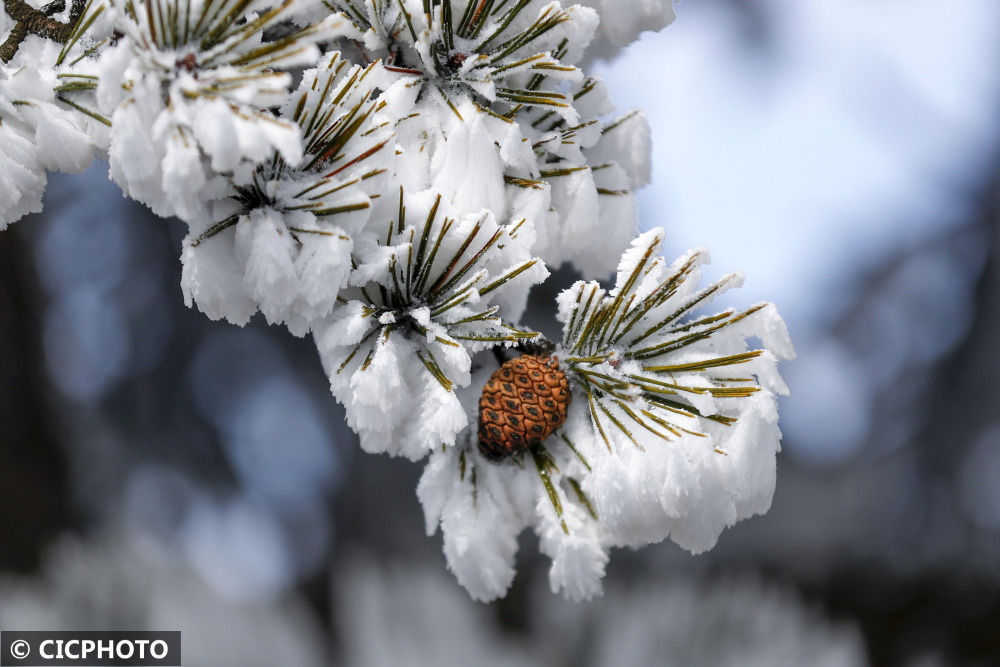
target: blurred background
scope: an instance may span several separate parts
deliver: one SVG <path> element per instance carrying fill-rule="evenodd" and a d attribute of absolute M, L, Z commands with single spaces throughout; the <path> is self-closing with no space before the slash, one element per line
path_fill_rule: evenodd
<path fill-rule="evenodd" d="M 730 302 L 775 301 L 787 321 L 800 356 L 782 369 L 794 394 L 782 404 L 784 439 L 772 511 L 725 532 L 714 550 L 694 557 L 669 543 L 611 555 L 603 598 L 575 605 L 550 595 L 534 536 L 522 536 L 516 583 L 506 599 L 490 605 L 474 604 L 446 570 L 438 536 L 426 537 L 415 491 L 420 465 L 360 453 L 309 342 L 256 321 L 241 330 L 184 308 L 179 288 L 181 223 L 157 220 L 117 191 L 100 163 L 81 176 L 52 176 L 44 214 L 20 221 L 0 236 L 0 628 L 182 629 L 185 665 L 947 665 L 1000 665 L 1000 206 L 1000 4 L 992 0 L 755 0 L 698 0 L 678 5 L 678 21 L 660 34 L 648 34 L 613 61 L 596 64 L 621 108 L 642 107 L 651 121 L 654 146 L 653 183 L 640 196 L 643 226 L 666 225 L 672 255 L 701 244 L 713 249 L 711 277 L 742 268 L 748 283 Z M 545 289 L 553 293 L 575 277 L 563 271 Z M 552 317 L 543 307 L 525 321 Z"/>

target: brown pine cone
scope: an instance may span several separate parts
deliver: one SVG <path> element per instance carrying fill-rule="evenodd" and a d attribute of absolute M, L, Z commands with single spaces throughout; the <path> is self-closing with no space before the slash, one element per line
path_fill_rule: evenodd
<path fill-rule="evenodd" d="M 570 398 L 570 392 L 566 376 L 559 367 L 558 359 L 551 356 L 545 357 L 525 354 L 504 363 L 491 377 L 484 387 L 479 404 L 479 450 L 489 460 L 499 461 L 511 454 L 522 451 L 545 440 L 556 429 L 564 423 Z"/>

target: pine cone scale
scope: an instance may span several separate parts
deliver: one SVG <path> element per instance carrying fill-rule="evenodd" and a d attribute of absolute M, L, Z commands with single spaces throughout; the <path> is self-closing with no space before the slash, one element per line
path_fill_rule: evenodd
<path fill-rule="evenodd" d="M 479 447 L 484 456 L 495 461 L 524 450 L 543 441 L 565 422 L 570 396 L 568 382 L 555 357 L 544 357 L 532 355 L 523 355 L 506 362 L 494 373 L 484 387 L 479 406 Z"/>

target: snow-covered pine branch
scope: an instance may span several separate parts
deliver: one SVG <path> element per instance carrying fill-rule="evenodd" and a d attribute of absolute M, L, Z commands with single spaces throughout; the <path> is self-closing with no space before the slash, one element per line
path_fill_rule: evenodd
<path fill-rule="evenodd" d="M 598 594 L 610 549 L 672 539 L 692 552 L 711 548 L 723 528 L 767 509 L 774 489 L 778 431 L 775 396 L 786 391 L 775 366 L 795 353 L 773 305 L 700 314 L 707 302 L 741 281 L 736 274 L 706 288 L 697 288 L 704 251 L 693 251 L 669 266 L 661 255 L 663 232 L 659 228 L 637 237 L 636 190 L 650 181 L 650 131 L 641 110 L 617 114 L 606 87 L 584 67 L 673 20 L 673 0 L 107 0 L 3 1 L 0 35 L 0 227 L 40 210 L 47 170 L 82 171 L 96 157 L 108 160 L 110 179 L 161 216 L 179 216 L 189 227 L 181 255 L 183 298 L 212 318 L 243 325 L 257 312 L 296 335 L 313 335 L 334 393 L 365 450 L 427 461 L 418 490 L 429 533 L 441 528 L 448 565 L 475 599 L 502 597 L 513 579 L 517 536 L 530 527 L 552 560 L 551 588 L 577 600 Z M 591 280 L 618 273 L 610 291 L 594 281 L 579 281 L 546 307 L 563 323 L 563 340 L 547 345 L 524 319 L 532 288 L 567 262 Z"/>
<path fill-rule="evenodd" d="M 549 276 L 540 260 L 529 255 L 535 232 L 528 220 L 497 221 L 489 210 L 462 215 L 440 195 L 427 191 L 407 196 L 401 188 L 398 197 L 380 204 L 373 215 L 372 231 L 357 243 L 350 283 L 333 314 L 315 327 L 316 341 L 335 396 L 346 406 L 348 423 L 360 435 L 362 448 L 371 452 L 386 452 L 418 459 L 442 445 L 452 446 L 458 433 L 469 425 L 470 413 L 456 395 L 456 389 L 470 385 L 473 355 L 497 345 L 513 345 L 538 335 L 514 326 L 518 306 L 503 308 L 495 302 L 504 293 L 507 305 L 524 302 L 528 288 Z"/>

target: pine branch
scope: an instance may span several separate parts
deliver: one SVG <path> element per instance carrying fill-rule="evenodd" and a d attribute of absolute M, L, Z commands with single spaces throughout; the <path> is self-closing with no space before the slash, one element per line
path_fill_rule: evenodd
<path fill-rule="evenodd" d="M 9 63 L 16 54 L 23 40 L 30 33 L 63 44 L 70 38 L 83 12 L 85 4 L 85 0 L 72 0 L 70 15 L 67 24 L 50 17 L 65 10 L 65 0 L 56 0 L 40 9 L 33 8 L 23 0 L 4 0 L 4 6 L 7 12 L 17 23 L 5 42 L 0 47 L 0 62 Z"/>
<path fill-rule="evenodd" d="M 420 341 L 420 362 L 443 388 L 451 390 L 453 382 L 441 365 L 436 363 L 425 341 L 451 347 L 463 347 L 474 351 L 502 344 L 510 346 L 539 337 L 537 332 L 522 330 L 502 320 L 498 306 L 488 303 L 485 298 L 516 280 L 530 280 L 541 261 L 534 259 L 519 262 L 498 271 L 490 267 L 504 247 L 514 241 L 523 221 L 500 226 L 489 216 L 471 217 L 459 221 L 451 216 L 450 205 L 439 195 L 414 206 L 400 189 L 397 220 L 385 221 L 386 234 L 376 240 L 381 251 L 372 255 L 368 262 L 385 262 L 385 277 L 344 291 L 345 302 L 355 302 L 369 332 L 349 354 L 349 360 L 376 343 L 373 332 L 382 331 Z M 418 206 L 423 212 L 415 216 L 411 210 Z M 338 374 L 348 366 L 345 360 Z"/>
<path fill-rule="evenodd" d="M 610 449 L 609 430 L 610 426 L 641 449 L 634 432 L 626 424 L 631 423 L 665 441 L 688 434 L 703 437 L 704 433 L 695 425 L 702 421 L 731 426 L 735 419 L 723 414 L 707 414 L 695 407 L 705 401 L 747 398 L 760 390 L 752 373 L 733 373 L 730 369 L 753 362 L 764 353 L 760 350 L 718 354 L 719 345 L 705 342 L 718 340 L 736 325 L 764 309 L 764 303 L 739 312 L 731 308 L 715 315 L 693 319 L 690 314 L 736 282 L 734 274 L 698 292 L 687 287 L 702 260 L 696 251 L 668 272 L 660 253 L 662 234 L 651 232 L 634 243 L 620 264 L 617 285 L 608 293 L 596 283 L 578 283 L 562 297 L 573 305 L 566 314 L 563 343 L 569 371 L 585 392 L 594 429 Z"/>

